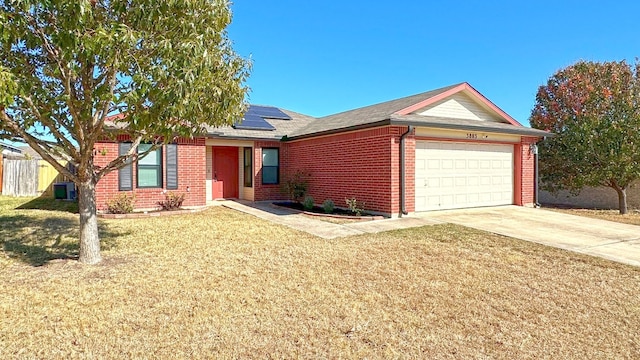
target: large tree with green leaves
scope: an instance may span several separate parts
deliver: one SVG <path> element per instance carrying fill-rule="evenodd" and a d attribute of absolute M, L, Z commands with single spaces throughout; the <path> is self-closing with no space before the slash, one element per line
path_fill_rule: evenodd
<path fill-rule="evenodd" d="M 213 126 L 230 124 L 241 116 L 247 89 L 245 84 L 250 64 L 233 50 L 226 29 L 232 18 L 227 0 L 184 0 L 178 1 L 130 0 L 0 0 L 0 136 L 23 140 L 60 172 L 75 182 L 79 195 L 80 239 L 79 260 L 85 263 L 98 263 L 101 259 L 96 212 L 95 185 L 103 176 L 144 155 L 178 136 L 190 137 L 200 133 L 205 125 Z M 105 130 L 105 118 L 114 113 L 124 114 L 118 126 L 131 137 L 133 145 L 129 153 L 117 157 L 103 168 L 94 165 L 95 143 L 101 139 L 113 137 L 116 133 Z M 148 151 L 138 154 L 135 147 L 143 141 L 154 144 Z M 71 173 L 60 160 L 68 161 L 76 165 L 77 173 Z"/>
<path fill-rule="evenodd" d="M 557 135 L 540 143 L 540 172 L 543 186 L 552 191 L 566 189 L 575 194 L 586 186 L 605 186 L 613 188 L 617 193 L 619 201 L 619 210 L 621 214 L 627 213 L 626 188 L 640 177 L 640 64 L 629 65 L 625 61 L 601 63 L 581 61 L 559 71 L 548 80 L 547 84 L 539 88 L 530 120 L 532 127 L 552 131 Z"/>

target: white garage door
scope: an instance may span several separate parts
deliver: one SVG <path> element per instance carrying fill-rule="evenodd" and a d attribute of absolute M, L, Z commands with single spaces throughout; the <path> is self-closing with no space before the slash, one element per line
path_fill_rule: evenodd
<path fill-rule="evenodd" d="M 415 207 L 416 211 L 423 211 L 513 204 L 514 173 L 513 166 L 513 145 L 424 141 L 416 141 Z"/>

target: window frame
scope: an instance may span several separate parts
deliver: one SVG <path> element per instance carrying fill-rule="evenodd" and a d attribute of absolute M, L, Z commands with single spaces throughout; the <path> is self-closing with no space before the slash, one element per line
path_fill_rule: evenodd
<path fill-rule="evenodd" d="M 280 158 L 279 154 L 280 152 L 280 148 L 276 147 L 271 147 L 269 148 L 263 148 L 262 151 L 262 174 L 261 178 L 262 182 L 262 185 L 278 185 L 279 183 L 280 178 L 279 174 L 280 162 Z M 264 163 L 264 154 L 265 150 L 274 150 L 276 151 L 277 161 L 277 165 L 273 166 L 274 165 L 269 165 L 265 166 Z M 265 182 L 265 173 L 264 169 L 266 168 L 275 168 L 276 170 L 276 177 L 275 182 Z"/>
<path fill-rule="evenodd" d="M 163 147 L 161 146 L 154 151 L 149 153 L 145 158 L 151 156 L 155 153 L 157 164 L 152 165 L 146 164 L 140 164 L 140 158 L 136 163 L 136 187 L 141 189 L 158 188 L 163 188 Z M 144 169 L 157 169 L 157 176 L 156 174 L 157 185 L 147 186 L 141 186 L 139 173 L 141 168 Z M 137 150 L 140 154 L 140 145 L 148 145 L 152 146 L 154 144 L 140 144 Z"/>
<path fill-rule="evenodd" d="M 253 186 L 253 147 L 243 147 L 243 186 L 247 188 L 252 188 Z M 248 164 L 247 162 L 248 159 Z"/>

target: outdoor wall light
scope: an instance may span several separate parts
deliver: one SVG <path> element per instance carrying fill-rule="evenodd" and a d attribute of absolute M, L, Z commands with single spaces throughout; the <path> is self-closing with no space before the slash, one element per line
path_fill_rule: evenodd
<path fill-rule="evenodd" d="M 537 155 L 538 153 L 538 146 L 535 144 L 530 144 L 530 145 L 529 149 L 531 154 L 533 155 Z"/>

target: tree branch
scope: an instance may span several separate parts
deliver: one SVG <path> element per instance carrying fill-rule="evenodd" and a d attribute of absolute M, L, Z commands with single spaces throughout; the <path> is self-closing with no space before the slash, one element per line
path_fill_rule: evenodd
<path fill-rule="evenodd" d="M 34 137 L 25 130 L 20 127 L 6 112 L 3 108 L 0 112 L 0 119 L 7 128 L 15 134 L 18 134 L 28 145 L 48 162 L 60 173 L 75 182 L 79 182 L 78 177 L 70 172 L 67 168 L 58 162 L 49 152 L 44 150 L 43 147 L 48 148 L 50 152 L 52 148 L 45 142 Z"/>
<path fill-rule="evenodd" d="M 33 102 L 30 96 L 22 97 L 29 106 L 39 122 L 48 127 L 59 142 L 63 144 L 65 148 L 69 150 L 69 155 L 77 162 L 79 155 L 75 147 L 58 129 L 55 125 L 55 123 L 48 118 L 43 117 L 38 109 Z"/>
<path fill-rule="evenodd" d="M 73 126 L 76 131 L 77 138 L 76 140 L 80 142 L 84 140 L 84 133 L 77 120 L 80 118 L 78 111 L 75 105 L 73 97 L 77 100 L 77 97 L 74 90 L 71 85 L 71 74 L 66 65 L 59 56 L 62 51 L 49 42 L 49 40 L 42 28 L 40 28 L 34 17 L 28 14 L 23 14 L 25 16 L 33 27 L 34 31 L 41 41 L 49 59 L 58 65 L 58 68 L 61 74 L 62 79 L 61 79 L 68 97 L 66 103 L 73 120 L 74 118 Z M 55 17 L 51 14 L 49 14 L 52 18 L 51 24 L 55 22 Z"/>
<path fill-rule="evenodd" d="M 93 127 L 94 129 L 92 139 L 93 142 L 97 141 L 98 137 L 102 134 L 102 128 L 104 127 L 104 123 L 111 106 L 112 101 L 116 84 L 117 68 L 117 64 L 113 64 L 109 70 L 106 75 L 105 82 L 109 88 L 109 96 L 102 101 L 102 105 L 99 110 L 94 113 L 92 121 Z M 118 54 L 117 52 L 115 56 L 117 61 Z"/>

